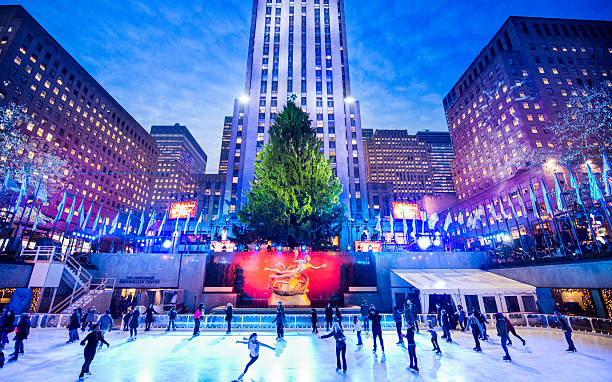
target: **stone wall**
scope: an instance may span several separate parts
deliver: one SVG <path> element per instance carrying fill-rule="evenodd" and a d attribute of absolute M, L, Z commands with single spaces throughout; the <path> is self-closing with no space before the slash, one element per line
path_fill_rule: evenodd
<path fill-rule="evenodd" d="M 0 288 L 26 288 L 28 287 L 33 268 L 33 264 L 24 264 L 4 263 L 0 263 Z"/>

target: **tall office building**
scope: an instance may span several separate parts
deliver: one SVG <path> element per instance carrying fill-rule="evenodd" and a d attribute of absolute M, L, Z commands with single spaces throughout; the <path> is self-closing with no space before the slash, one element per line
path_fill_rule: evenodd
<path fill-rule="evenodd" d="M 417 132 L 416 136 L 419 141 L 425 143 L 427 150 L 428 161 L 431 168 L 431 178 L 433 195 L 438 195 L 454 193 L 454 185 L 452 176 L 451 163 L 455 156 L 452 141 L 449 132 L 436 132 L 427 130 Z"/>
<path fill-rule="evenodd" d="M 224 124 L 222 138 L 221 150 L 219 164 L 219 174 L 226 174 L 227 170 L 231 135 L 232 127 L 232 116 L 226 116 L 224 120 Z"/>
<path fill-rule="evenodd" d="M 486 198 L 497 200 L 502 192 L 519 188 L 524 194 L 530 181 L 535 181 L 543 172 L 542 165 L 535 166 L 530 158 L 537 157 L 541 158 L 554 151 L 553 132 L 546 127 L 548 123 L 566 109 L 568 96 L 584 85 L 593 86 L 603 82 L 612 87 L 612 22 L 521 17 L 510 17 L 475 59 L 444 99 L 443 104 L 456 155 L 452 165 L 456 193 L 460 200 L 467 201 Z"/>
<path fill-rule="evenodd" d="M 359 103 L 351 97 L 344 5 L 343 0 L 253 0 L 253 6 L 246 79 L 244 95 L 235 101 L 229 152 L 225 191 L 225 213 L 235 212 L 244 204 L 254 173 L 255 157 L 269 139 L 269 129 L 277 112 L 281 111 L 289 96 L 295 95 L 295 102 L 309 114 L 321 144 L 321 150 L 331 161 L 335 172 L 343 187 L 341 198 L 347 208 L 347 215 L 355 219 L 366 219 L 368 214 L 367 190 L 362 141 Z"/>
<path fill-rule="evenodd" d="M 172 202 L 191 199 L 195 198 L 198 186 L 195 175 L 205 173 L 207 157 L 205 153 L 186 127 L 178 124 L 168 126 L 151 126 L 151 133 L 159 148 L 159 154 L 157 170 L 154 176 L 154 190 L 150 205 L 159 209 L 164 209 Z"/>
<path fill-rule="evenodd" d="M 41 211 L 48 216 L 55 217 L 64 189 L 69 193 L 65 208 L 66 217 L 73 198 L 77 199 L 77 207 L 84 199 L 84 211 L 88 210 L 91 203 L 95 204 L 94 215 L 100 205 L 104 208 L 101 214 L 111 220 L 119 209 L 143 210 L 151 198 L 151 184 L 150 173 L 154 171 L 158 153 L 157 145 L 150 135 L 59 43 L 20 6 L 0 6 L 0 104 L 13 103 L 24 106 L 32 121 L 22 128 L 34 149 L 23 154 L 35 159 L 45 153 L 53 153 L 67 161 L 67 168 L 57 170 L 65 176 L 48 175 L 47 188 L 50 197 L 49 205 Z M 59 222 L 56 228 L 63 229 L 63 222 Z M 87 226 L 92 228 L 94 217 Z"/>
<path fill-rule="evenodd" d="M 396 200 L 415 202 L 425 195 L 430 195 L 434 193 L 432 185 L 432 170 L 428 155 L 428 148 L 425 142 L 418 139 L 416 135 L 409 135 L 407 130 L 377 130 L 363 143 L 366 151 L 365 158 L 368 183 L 372 182 L 379 183 L 389 183 L 393 185 L 393 192 Z"/>

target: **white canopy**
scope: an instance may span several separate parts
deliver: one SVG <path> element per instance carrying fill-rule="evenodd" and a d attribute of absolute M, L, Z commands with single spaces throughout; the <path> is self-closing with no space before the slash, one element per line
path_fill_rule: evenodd
<path fill-rule="evenodd" d="M 439 294 L 445 294 L 459 293 L 463 295 L 470 294 L 475 294 L 479 295 L 488 294 L 514 295 L 527 294 L 536 294 L 536 287 L 510 279 L 493 273 L 475 269 L 392 269 L 391 272 L 404 281 L 424 293 L 430 294 L 434 293 Z"/>

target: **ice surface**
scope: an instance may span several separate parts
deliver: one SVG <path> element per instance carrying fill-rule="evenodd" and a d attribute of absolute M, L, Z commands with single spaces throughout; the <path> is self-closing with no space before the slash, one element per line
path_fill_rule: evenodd
<path fill-rule="evenodd" d="M 274 351 L 261 347 L 259 360 L 249 369 L 244 381 L 428 381 L 486 381 L 490 382 L 549 381 L 559 382 L 564 381 L 581 382 L 612 381 L 612 338 L 587 334 L 573 333 L 579 353 L 568 353 L 562 332 L 552 330 L 516 328 L 528 343 L 524 348 L 516 338 L 509 350 L 514 362 L 509 363 L 502 360 L 503 353 L 497 337 L 483 343 L 483 353 L 474 353 L 471 334 L 452 331 L 455 342 L 448 344 L 439 338 L 443 354 L 438 356 L 431 352 L 430 336 L 426 332 L 416 336 L 420 373 L 416 374 L 406 370 L 408 363 L 408 354 L 406 349 L 396 345 L 397 337 L 394 331 L 385 332 L 386 353 L 384 358 L 379 348 L 377 355 L 373 354 L 371 336 L 364 336 L 365 347 L 357 348 L 355 335 L 347 329 L 348 343 L 347 358 L 349 368 L 346 377 L 335 372 L 335 347 L 333 339 L 321 340 L 307 332 L 287 330 L 285 343 Z M 105 335 L 111 346 L 98 352 L 90 368 L 93 374 L 85 377 L 85 381 L 134 381 L 138 382 L 159 381 L 232 381 L 238 377 L 249 359 L 247 347 L 234 341 L 248 335 L 250 331 L 237 331 L 228 336 L 220 332 L 202 332 L 201 336 L 192 338 L 188 330 L 167 333 L 162 331 L 141 332 L 137 341 L 128 342 L 126 332 L 115 331 Z M 59 329 L 34 329 L 25 344 L 25 352 L 16 363 L 7 363 L 0 373 L 0 381 L 76 381 L 83 361 L 83 347 L 77 344 L 66 344 L 67 331 Z M 275 346 L 275 335 L 271 332 L 260 332 L 259 340 Z M 4 351 L 5 355 L 12 352 L 12 341 Z"/>

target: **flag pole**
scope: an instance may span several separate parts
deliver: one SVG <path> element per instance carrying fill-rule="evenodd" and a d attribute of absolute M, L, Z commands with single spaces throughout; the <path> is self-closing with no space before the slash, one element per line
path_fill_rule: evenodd
<path fill-rule="evenodd" d="M 538 205 L 537 200 L 536 198 L 534 205 L 534 209 L 535 207 L 534 213 L 542 231 L 548 251 L 550 257 L 551 256 L 552 258 L 552 254 L 548 237 L 546 230 L 543 225 L 542 219 L 540 218 L 539 203 Z M 535 195 L 533 191 L 533 187 L 531 183 L 529 185 L 531 193 L 535 199 Z"/>
<path fill-rule="evenodd" d="M 581 246 L 581 244 L 576 232 L 575 227 L 575 223 L 573 219 L 569 208 L 568 208 L 565 196 L 562 190 L 561 190 L 560 194 L 563 205 L 563 207 L 566 211 L 568 215 L 568 218 L 570 222 L 571 231 L 576 241 L 580 257 L 583 253 Z M 557 183 L 559 184 L 558 175 L 555 171 L 554 175 Z"/>
<path fill-rule="evenodd" d="M 581 197 L 577 198 L 577 202 L 581 205 L 585 218 L 587 221 L 593 240 L 595 243 L 597 250 L 598 253 L 601 253 L 601 250 L 598 241 L 596 240 L 596 236 L 591 222 L 590 217 L 583 202 Z M 577 181 L 574 176 L 570 165 L 568 165 L 568 170 L 569 168 L 570 175 L 576 182 L 576 191 L 578 197 L 580 195 L 580 191 L 578 187 Z"/>
<path fill-rule="evenodd" d="M 545 187 L 544 180 L 545 179 L 541 178 L 543 197 L 546 198 L 545 201 L 550 208 L 552 217 L 553 224 L 558 237 L 561 249 L 563 252 L 564 256 L 567 256 L 567 253 L 557 224 L 557 220 L 555 216 L 554 210 L 551 204 L 550 198 L 547 189 L 546 190 L 546 194 L 544 194 Z M 549 212 L 548 210 L 547 213 Z"/>
<path fill-rule="evenodd" d="M 24 238 L 31 215 L 33 209 L 34 209 L 37 199 L 41 184 L 41 177 L 39 177 L 37 185 L 31 206 L 26 219 L 25 226 L 23 230 L 20 238 L 20 242 L 22 242 Z M 21 220 L 17 231 L 18 234 L 21 224 Z M 29 244 L 29 239 L 28 242 Z"/>
<path fill-rule="evenodd" d="M 524 215 L 526 222 L 528 228 L 531 236 L 534 243 L 534 250 L 536 255 L 536 259 L 540 258 L 537 248 L 537 243 L 527 212 L 526 214 L 526 209 L 524 209 L 524 202 L 522 199 L 522 193 L 521 195 L 520 189 L 517 188 L 518 196 L 521 200 L 520 199 L 521 207 L 521 211 Z"/>
<path fill-rule="evenodd" d="M 29 236 L 28 235 L 28 240 L 26 244 L 26 249 L 28 248 L 33 234 L 34 234 L 35 230 L 36 227 L 33 224 L 32 230 Z M 42 204 L 38 207 L 37 211 L 36 220 L 38 219 L 42 205 Z M 24 231 L 25 233 L 25 228 Z"/>

